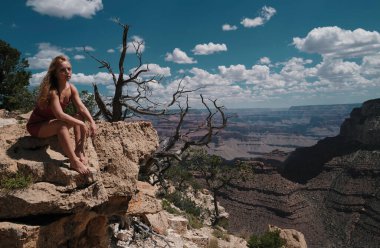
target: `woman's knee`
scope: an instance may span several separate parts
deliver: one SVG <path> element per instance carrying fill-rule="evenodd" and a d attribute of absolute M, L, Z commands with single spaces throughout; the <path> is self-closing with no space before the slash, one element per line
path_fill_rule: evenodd
<path fill-rule="evenodd" d="M 84 121 L 85 120 L 83 116 L 81 114 L 77 113 L 74 115 L 73 116 L 73 117 L 79 120 Z"/>
<path fill-rule="evenodd" d="M 57 124 L 57 133 L 65 132 L 69 132 L 68 131 L 71 127 L 71 125 L 66 122 L 62 121 L 58 121 Z"/>

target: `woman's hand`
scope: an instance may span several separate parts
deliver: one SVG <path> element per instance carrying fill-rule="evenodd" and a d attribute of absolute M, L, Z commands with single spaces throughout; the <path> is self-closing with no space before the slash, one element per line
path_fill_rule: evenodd
<path fill-rule="evenodd" d="M 91 122 L 90 125 L 90 136 L 94 136 L 96 133 L 97 127 L 95 123 L 96 122 Z"/>
<path fill-rule="evenodd" d="M 81 128 L 82 126 L 82 130 L 84 130 L 85 136 L 86 137 L 88 137 L 89 133 L 89 130 L 86 124 L 84 124 L 86 123 L 82 121 Z"/>

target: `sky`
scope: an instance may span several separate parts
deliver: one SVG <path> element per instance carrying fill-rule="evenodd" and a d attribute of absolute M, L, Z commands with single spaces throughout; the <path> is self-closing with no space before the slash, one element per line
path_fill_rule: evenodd
<path fill-rule="evenodd" d="M 130 71 L 139 63 L 134 53 L 134 43 L 142 42 L 142 63 L 151 70 L 145 77 L 159 75 L 163 77 L 160 83 L 152 84 L 155 96 L 165 100 L 177 89 L 179 81 L 187 89 L 200 89 L 190 97 L 196 106 L 199 102 L 199 93 L 210 99 L 216 99 L 227 108 L 273 108 L 303 105 L 357 103 L 379 97 L 380 87 L 380 0 L 320 0 L 316 1 L 304 0 L 147 0 L 31 0 L 22 1 L 3 0 L 0 12 L 0 38 L 22 52 L 22 56 L 29 61 L 29 68 L 33 75 L 30 81 L 31 86 L 38 86 L 52 58 L 60 54 L 68 56 L 72 64 L 73 74 L 71 81 L 80 90 L 92 90 L 91 84 L 96 82 L 104 96 L 113 96 L 114 86 L 110 74 L 85 52 L 83 48 L 98 59 L 108 61 L 117 74 L 122 36 L 122 28 L 113 21 L 117 17 L 121 23 L 130 25 L 128 36 L 129 47 L 125 62 L 125 70 Z"/>

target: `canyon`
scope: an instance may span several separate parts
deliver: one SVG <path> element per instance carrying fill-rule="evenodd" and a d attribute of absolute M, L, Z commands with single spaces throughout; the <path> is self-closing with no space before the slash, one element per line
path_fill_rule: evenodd
<path fill-rule="evenodd" d="M 255 160 L 263 162 L 263 166 L 253 168 L 255 173 L 253 180 L 244 182 L 233 182 L 219 194 L 220 203 L 229 214 L 229 232 L 234 234 L 235 244 L 244 247 L 244 241 L 235 237 L 248 237 L 252 234 L 259 234 L 268 230 L 268 225 L 274 225 L 282 229 L 296 229 L 304 234 L 308 247 L 376 247 L 380 242 L 380 98 L 360 104 L 313 106 L 300 106 L 287 109 L 273 109 L 225 110 L 229 117 L 229 126 L 214 138 L 208 149 L 212 153 L 220 155 L 228 161 L 243 160 Z M 20 172 L 34 176 L 33 184 L 26 189 L 13 191 L 0 190 L 0 241 L 7 247 L 107 247 L 111 241 L 109 236 L 110 220 L 119 216 L 129 215 L 141 217 L 159 232 L 167 234 L 169 222 L 180 229 L 168 236 L 174 237 L 185 230 L 188 238 L 176 240 L 178 247 L 185 244 L 203 247 L 209 242 L 208 231 L 202 229 L 193 233 L 186 228 L 186 220 L 171 217 L 162 225 L 163 212 L 161 204 L 150 185 L 138 181 L 139 168 L 159 146 L 159 138 L 164 139 L 173 129 L 173 118 L 148 121 L 133 122 L 99 123 L 99 134 L 87 145 L 93 177 L 86 179 L 69 169 L 67 161 L 59 150 L 56 139 L 38 140 L 28 136 L 23 123 L 9 120 L 1 127 L 0 154 L 0 172 L 2 176 Z M 184 130 L 191 130 L 205 113 L 195 110 L 189 113 L 189 122 L 185 123 Z"/>
<path fill-rule="evenodd" d="M 266 230 L 268 223 L 284 228 L 294 228 L 303 233 L 309 247 L 377 247 L 380 242 L 380 139 L 380 98 L 365 102 L 360 108 L 354 108 L 349 117 L 342 124 L 339 132 L 336 136 L 324 138 L 312 146 L 298 148 L 280 159 L 268 155 L 258 159 L 266 165 L 261 168 L 255 168 L 255 176 L 254 180 L 237 184 L 232 183 L 228 188 L 221 193 L 222 198 L 221 203 L 230 214 L 230 229 L 233 233 L 245 236 L 251 233 L 262 233 Z"/>

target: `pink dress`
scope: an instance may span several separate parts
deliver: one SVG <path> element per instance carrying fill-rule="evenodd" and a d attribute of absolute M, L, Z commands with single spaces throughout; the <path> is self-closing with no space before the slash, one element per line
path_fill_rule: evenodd
<path fill-rule="evenodd" d="M 41 129 L 42 125 L 48 121 L 49 121 L 56 118 L 52 111 L 50 107 L 46 107 L 45 109 L 41 109 L 37 104 L 30 117 L 26 126 L 27 130 L 31 135 L 31 136 L 38 137 L 39 130 Z M 61 103 L 62 110 L 65 110 L 66 108 L 69 104 L 71 99 L 69 98 L 67 102 L 63 103 Z"/>

